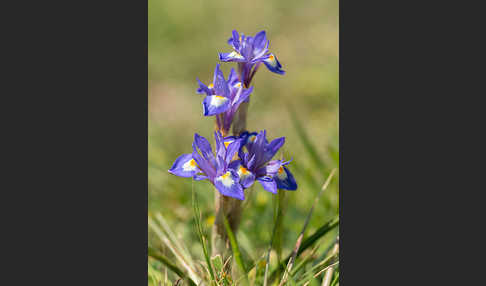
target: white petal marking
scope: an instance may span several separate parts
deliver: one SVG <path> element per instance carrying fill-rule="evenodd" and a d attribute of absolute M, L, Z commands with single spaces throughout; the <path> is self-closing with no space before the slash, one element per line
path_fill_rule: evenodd
<path fill-rule="evenodd" d="M 270 54 L 269 58 L 268 58 L 264 61 L 270 64 L 270 65 L 275 67 L 276 65 L 277 67 L 277 61 L 276 63 L 275 56 L 272 54 Z"/>
<path fill-rule="evenodd" d="M 183 164 L 182 169 L 183 167 L 183 170 L 187 172 L 188 171 L 195 171 L 196 169 L 197 164 L 196 163 L 194 159 L 192 159 Z"/>
<path fill-rule="evenodd" d="M 215 107 L 219 107 L 228 101 L 228 98 L 221 96 L 219 96 L 215 95 L 217 96 L 212 96 L 211 100 L 210 105 Z"/>
<path fill-rule="evenodd" d="M 221 182 L 225 187 L 231 187 L 234 183 L 234 181 L 232 177 L 231 178 L 231 174 L 229 171 L 227 172 L 221 176 L 216 178 L 216 180 Z"/>
<path fill-rule="evenodd" d="M 244 57 L 242 55 L 235 51 L 232 52 L 227 56 L 239 59 L 244 59 Z"/>

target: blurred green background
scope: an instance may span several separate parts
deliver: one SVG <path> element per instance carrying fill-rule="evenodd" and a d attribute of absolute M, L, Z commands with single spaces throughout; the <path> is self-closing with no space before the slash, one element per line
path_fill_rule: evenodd
<path fill-rule="evenodd" d="M 339 80 L 338 71 L 338 0 L 291 1 L 287 0 L 256 1 L 148 0 L 148 49 L 149 100 L 148 205 L 149 213 L 161 212 L 177 235 L 181 237 L 195 257 L 202 257 L 193 222 L 191 200 L 192 179 L 173 176 L 167 172 L 176 158 L 183 153 L 190 153 L 193 137 L 196 132 L 214 142 L 212 135 L 214 126 L 213 117 L 204 117 L 202 113 L 202 95 L 196 94 L 196 76 L 206 84 L 211 81 L 219 52 L 230 52 L 231 48 L 226 42 L 233 30 L 252 36 L 262 30 L 266 30 L 271 52 L 275 53 L 287 74 L 282 76 L 272 73 L 262 66 L 253 80 L 254 91 L 251 96 L 247 125 L 250 132 L 266 129 L 269 140 L 283 136 L 287 137 L 283 149 L 284 159 L 293 159 L 290 167 L 299 185 L 298 191 L 288 193 L 288 205 L 284 219 L 283 255 L 287 255 L 293 246 L 317 193 L 331 170 L 339 166 L 338 133 Z M 261 256 L 269 245 L 272 228 L 274 195 L 263 190 L 259 184 L 255 184 L 252 194 L 244 211 L 238 239 L 251 255 Z M 311 233 L 325 222 L 336 216 L 338 212 L 338 196 L 339 176 L 337 175 L 322 197 L 313 214 L 307 233 Z M 213 198 L 213 189 L 207 180 L 193 183 L 200 202 L 205 229 L 209 235 L 212 220 Z M 231 63 L 221 63 L 226 79 L 231 67 L 236 67 Z M 298 121 L 292 119 L 289 107 L 294 110 Z M 154 236 L 149 233 L 149 239 L 156 243 Z M 307 134 L 308 143 L 302 134 Z"/>

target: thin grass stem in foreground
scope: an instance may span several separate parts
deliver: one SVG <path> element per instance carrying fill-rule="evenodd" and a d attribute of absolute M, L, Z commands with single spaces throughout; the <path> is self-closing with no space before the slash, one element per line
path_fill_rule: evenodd
<path fill-rule="evenodd" d="M 334 263 L 330 265 L 329 265 L 322 269 L 317 273 L 309 280 L 303 284 L 303 286 L 307 286 L 310 282 L 312 278 L 316 278 L 325 271 L 339 264 L 339 261 L 338 261 Z M 299 284 L 300 286 L 300 283 Z"/>
<path fill-rule="evenodd" d="M 312 215 L 314 209 L 319 199 L 322 194 L 327 188 L 331 180 L 335 173 L 336 169 L 333 169 L 316 197 L 307 217 L 302 230 L 298 238 L 290 259 L 288 263 L 283 276 L 279 285 L 280 286 L 282 286 L 286 281 L 291 269 L 292 269 L 296 257 L 302 242 L 304 234 L 309 222 Z"/>
<path fill-rule="evenodd" d="M 280 201 L 284 198 L 277 195 L 276 200 L 277 200 L 274 215 L 274 227 L 272 232 L 272 236 L 271 240 L 270 245 L 267 252 L 266 259 L 265 269 L 264 280 L 263 286 L 267 286 L 268 274 L 270 259 L 270 255 L 273 245 L 277 230 L 282 221 L 279 217 L 282 216 L 281 209 L 281 205 Z"/>
<path fill-rule="evenodd" d="M 188 262 L 181 253 L 181 250 L 174 246 L 174 245 L 164 232 L 162 231 L 151 217 L 148 217 L 148 226 L 156 233 L 159 238 L 168 248 L 184 267 L 187 271 L 190 278 L 197 284 L 201 279 L 195 270 L 192 263 Z"/>
<path fill-rule="evenodd" d="M 310 236 L 304 240 L 297 254 L 297 257 L 320 238 L 339 225 L 339 217 L 335 217 L 335 218 L 323 225 Z M 272 273 L 269 280 L 272 281 L 277 277 L 278 270 L 284 270 L 285 266 L 285 264 L 279 263 L 278 267 Z M 291 253 L 285 260 L 284 258 L 284 262 L 288 263 L 289 262 L 292 255 Z"/>
<path fill-rule="evenodd" d="M 333 275 L 334 270 L 333 266 L 326 271 L 321 286 L 329 286 L 331 282 L 331 279 Z M 332 250 L 331 255 L 333 256 L 337 254 L 339 250 L 339 236 Z"/>
<path fill-rule="evenodd" d="M 189 284 L 194 286 L 196 285 L 194 281 L 190 278 L 180 269 L 174 264 L 170 262 L 170 260 L 161 253 L 154 248 L 150 246 L 148 248 L 148 256 L 149 256 L 157 260 L 163 264 L 169 269 L 179 276 L 180 278 L 187 279 Z"/>
<path fill-rule="evenodd" d="M 241 254 L 235 237 L 233 232 L 232 231 L 228 221 L 226 217 L 224 215 L 223 218 L 223 222 L 226 229 L 231 246 L 234 258 L 235 258 L 236 263 L 239 267 L 246 281 L 248 281 L 247 278 L 247 273 L 246 268 L 241 258 Z"/>
<path fill-rule="evenodd" d="M 201 215 L 198 201 L 197 196 L 194 190 L 194 185 L 192 182 L 192 196 L 193 210 L 194 214 L 197 233 L 199 239 L 202 246 L 204 255 L 209 273 L 211 278 L 211 282 L 216 282 L 212 264 L 210 259 L 208 250 L 206 245 L 206 241 L 202 230 L 201 221 Z"/>

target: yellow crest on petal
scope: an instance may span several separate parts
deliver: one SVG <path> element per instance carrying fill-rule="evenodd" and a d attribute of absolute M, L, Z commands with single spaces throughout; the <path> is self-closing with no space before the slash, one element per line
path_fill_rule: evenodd
<path fill-rule="evenodd" d="M 282 180 L 285 180 L 287 177 L 287 175 L 283 167 L 281 165 L 280 168 L 278 170 L 277 177 Z"/>
<path fill-rule="evenodd" d="M 235 141 L 225 141 L 224 144 L 226 148 L 232 143 Z"/>
<path fill-rule="evenodd" d="M 250 171 L 244 167 L 240 165 L 237 172 L 240 177 L 240 178 L 244 178 L 250 175 Z"/>
<path fill-rule="evenodd" d="M 182 167 L 184 171 L 192 171 L 196 170 L 197 164 L 194 159 L 192 159 L 190 160 L 185 163 L 184 163 Z"/>

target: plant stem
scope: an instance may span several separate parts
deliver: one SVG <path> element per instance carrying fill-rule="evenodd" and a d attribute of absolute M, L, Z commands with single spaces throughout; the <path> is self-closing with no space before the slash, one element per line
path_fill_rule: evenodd
<path fill-rule="evenodd" d="M 227 196 L 223 196 L 215 189 L 214 204 L 215 202 L 215 219 L 212 230 L 211 244 L 212 248 L 211 252 L 213 256 L 220 254 L 224 262 L 229 256 L 231 249 L 228 236 L 225 229 L 223 217 L 224 219 L 225 216 L 234 235 L 236 236 L 241 217 L 242 207 L 242 201 Z M 246 131 L 246 122 L 248 106 L 249 102 L 244 102 L 240 104 L 233 120 L 232 126 L 233 136 L 239 136 L 242 132 Z M 218 126 L 216 123 L 216 128 L 218 131 Z M 241 78 L 241 70 L 240 72 L 240 80 Z M 244 88 L 248 88 L 246 84 Z M 220 131 L 224 134 L 223 130 Z"/>
<path fill-rule="evenodd" d="M 212 246 L 212 257 L 218 254 L 222 255 L 223 261 L 229 256 L 229 252 L 230 248 L 229 240 L 224 224 L 224 218 L 225 216 L 231 229 L 233 233 L 236 233 L 239 225 L 241 213 L 241 201 L 233 198 L 221 195 L 216 189 L 215 191 L 215 219 L 212 230 L 212 238 L 211 242 Z"/>

